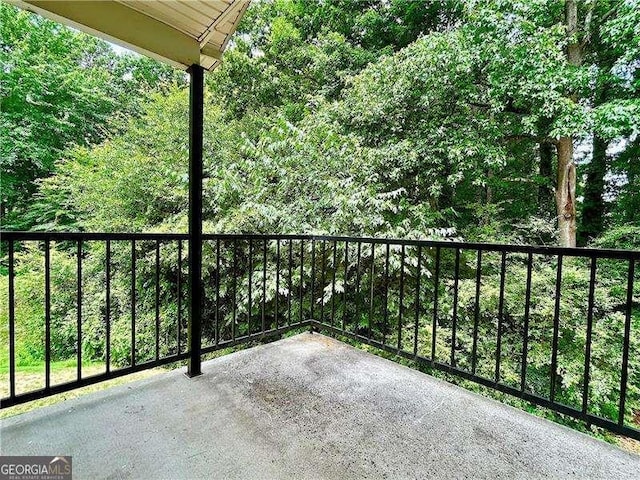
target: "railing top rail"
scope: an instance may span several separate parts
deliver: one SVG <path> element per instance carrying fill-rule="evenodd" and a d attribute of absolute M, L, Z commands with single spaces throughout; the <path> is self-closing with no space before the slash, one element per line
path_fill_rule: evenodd
<path fill-rule="evenodd" d="M 0 231 L 0 241 L 42 241 L 46 240 L 55 241 L 76 241 L 80 240 L 87 241 L 102 241 L 111 240 L 116 241 L 139 240 L 155 240 L 164 241 L 187 240 L 188 234 L 172 233 L 109 233 L 103 232 L 99 233 L 91 232 L 40 232 L 32 231 L 28 232 L 20 231 Z"/>
<path fill-rule="evenodd" d="M 630 250 L 587 248 L 573 248 L 553 246 L 520 245 L 510 244 L 467 242 L 456 241 L 383 238 L 302 234 L 203 234 L 203 240 L 279 240 L 332 241 L 356 243 L 385 244 L 412 246 L 421 246 L 425 248 L 432 248 L 465 249 L 474 250 L 546 255 L 556 255 L 591 258 L 603 258 L 633 260 L 640 260 L 640 250 Z M 77 232 L 36 232 L 0 231 L 0 241 L 75 241 L 80 240 L 95 241 L 118 240 L 122 241 L 133 240 L 154 240 L 165 241 L 188 240 L 188 234 L 172 233 L 99 233 Z"/>

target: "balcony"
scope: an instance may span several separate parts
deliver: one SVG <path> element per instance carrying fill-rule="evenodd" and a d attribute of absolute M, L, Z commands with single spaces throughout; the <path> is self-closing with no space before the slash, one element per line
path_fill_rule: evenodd
<path fill-rule="evenodd" d="M 341 237 L 250 235 L 204 235 L 202 246 L 202 300 L 196 322 L 184 312 L 193 302 L 185 265 L 189 265 L 188 235 L 4 232 L 1 241 L 7 264 L 7 372 L 0 392 L 4 408 L 142 370 L 188 360 L 191 373 L 199 371 L 201 356 L 230 347 L 267 341 L 292 331 L 311 329 L 373 347 L 377 351 L 509 395 L 593 426 L 638 440 L 640 358 L 637 337 L 638 294 L 637 265 L 640 252 Z M 27 383 L 18 353 L 26 329 L 43 347 L 42 367 L 34 380 L 32 370 Z M 43 267 L 34 274 L 42 288 L 25 293 L 21 276 L 29 256 Z M 17 292 L 43 301 L 43 317 L 34 321 L 17 297 Z M 61 378 L 51 366 L 61 360 L 75 364 L 73 379 Z M 622 303 L 614 306 L 601 306 L 600 291 L 613 287 Z M 52 292 L 51 277 L 63 269 L 68 278 Z M 338 382 L 344 373 L 334 369 Z"/>
<path fill-rule="evenodd" d="M 185 35 L 173 16 L 149 6 L 104 2 L 99 13 L 80 2 L 18 2 L 23 7 L 117 41 L 173 65 L 187 67 L 190 76 L 188 234 L 128 234 L 1 232 L 0 408 L 7 408 L 159 366 L 174 368 L 169 373 L 1 421 L 3 455 L 57 453 L 74 455 L 77 478 L 148 477 L 240 478 L 339 477 L 635 477 L 640 466 L 638 458 L 582 434 L 446 383 L 417 370 L 480 386 L 494 395 L 516 399 L 524 408 L 543 408 L 563 421 L 640 441 L 640 252 L 304 235 L 202 235 L 204 70 L 215 67 L 248 2 L 236 0 L 223 11 L 182 4 L 208 28 Z M 202 363 L 204 357 L 237 347 L 253 347 Z M 224 27 L 222 36 L 212 37 L 213 25 Z M 412 364 L 414 371 L 380 356 Z M 337 339 L 367 347 L 368 354 Z"/>
<path fill-rule="evenodd" d="M 595 439 L 350 346 L 321 334 L 305 333 L 203 362 L 203 375 L 189 380 L 181 369 L 147 379 L 101 391 L 2 421 L 2 454 L 31 454 L 72 453 L 75 478 L 540 478 L 636 478 L 640 463 L 639 457 Z"/>

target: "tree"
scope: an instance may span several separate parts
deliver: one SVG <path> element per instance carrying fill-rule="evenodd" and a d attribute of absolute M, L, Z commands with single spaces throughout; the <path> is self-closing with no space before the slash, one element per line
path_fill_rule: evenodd
<path fill-rule="evenodd" d="M 549 173 L 551 162 L 555 161 L 555 197 L 559 244 L 566 246 L 576 246 L 577 213 L 582 176 L 577 172 L 574 151 L 576 142 L 584 143 L 587 138 L 595 138 L 592 163 L 586 167 L 585 208 L 587 223 L 595 222 L 595 229 L 602 222 L 604 178 L 607 172 L 605 153 L 607 145 L 614 139 L 619 141 L 633 137 L 638 125 L 638 100 L 636 79 L 638 52 L 636 41 L 638 1 L 585 2 L 565 1 L 506 2 L 496 1 L 471 3 L 468 20 L 463 23 L 479 52 L 483 72 L 492 94 L 492 105 L 504 113 L 511 113 L 515 129 L 511 136 L 519 141 L 535 140 L 539 145 L 538 170 L 543 177 Z M 548 145 L 554 145 L 556 156 L 550 154 Z"/>
<path fill-rule="evenodd" d="M 595 72 L 590 95 L 596 113 L 592 137 L 593 143 L 591 160 L 585 167 L 586 173 L 581 223 L 579 231 L 579 242 L 583 245 L 599 236 L 607 225 L 615 224 L 615 220 L 609 216 L 623 210 L 633 217 L 633 208 L 624 207 L 627 197 L 626 193 L 633 182 L 635 170 L 633 159 L 638 157 L 634 146 L 638 133 L 637 113 L 640 102 L 640 74 L 637 64 L 640 54 L 639 41 L 640 4 L 636 1 L 603 1 L 592 2 L 586 16 L 591 19 L 587 24 L 583 42 L 585 46 L 585 60 Z M 607 177 L 620 179 L 612 183 Z M 613 155 L 609 150 L 617 151 Z"/>
<path fill-rule="evenodd" d="M 311 112 L 325 100 L 337 100 L 351 78 L 369 64 L 410 44 L 422 35 L 451 28 L 463 13 L 460 3 L 454 1 L 418 2 L 403 0 L 331 0 L 324 2 L 312 2 L 301 0 L 281 0 L 273 2 L 258 2 L 250 8 L 239 26 L 234 47 L 227 52 L 224 64 L 210 76 L 210 87 L 227 111 L 237 118 L 247 112 L 271 115 L 276 109 L 293 121 L 298 121 Z"/>
<path fill-rule="evenodd" d="M 252 7 L 222 67 L 209 76 L 207 101 L 216 147 L 209 151 L 206 216 L 220 231 L 326 231 L 423 236 L 432 228 L 453 228 L 469 239 L 547 243 L 554 228 L 553 217 L 558 216 L 556 237 L 571 246 L 580 196 L 602 191 L 594 165 L 585 167 L 587 185 L 575 169 L 574 144 L 596 133 L 607 143 L 621 139 L 631 155 L 634 142 L 637 76 L 633 2 L 601 4 L 547 1 L 520 2 L 498 1 L 416 5 L 412 2 L 264 2 Z M 158 112 L 174 102 L 181 82 L 148 64 L 129 65 L 119 59 L 114 65 L 116 90 L 130 97 L 149 97 L 154 79 L 159 78 L 164 101 L 155 96 L 146 108 L 126 107 L 166 135 L 179 131 L 180 120 Z M 86 175 L 99 184 L 101 177 L 74 165 L 111 162 L 133 170 L 125 155 L 137 154 L 148 159 L 148 142 L 132 137 L 130 131 L 167 143 L 142 124 L 116 120 L 109 128 L 118 135 L 98 149 L 77 150 L 60 164 L 61 175 Z M 73 182 L 58 178 L 40 180 L 29 222 L 47 226 L 82 225 L 90 209 L 87 203 L 64 189 Z M 165 228 L 184 213 L 168 193 L 167 202 L 156 200 L 162 218 L 134 215 L 135 206 L 120 198 L 101 220 L 105 229 L 127 228 Z M 634 181 L 632 156 L 621 156 L 604 169 Z M 594 101 L 594 64 L 599 66 L 608 94 Z M 617 189 L 627 202 L 633 197 L 630 182 Z M 176 185 L 166 186 L 160 179 L 156 191 L 180 192 Z M 575 9 L 577 34 L 573 35 L 566 29 Z M 612 43 L 609 71 L 601 56 Z M 103 184 L 127 191 L 107 176 Z M 94 199 L 111 195 L 97 187 Z M 178 175 L 176 160 L 168 179 Z M 86 228 L 102 214 L 89 216 Z M 362 222 L 357 218 L 354 204 L 362 211 Z M 345 185 L 354 190 L 352 196 L 344 193 Z M 125 77 L 142 79 L 131 84 Z"/>
<path fill-rule="evenodd" d="M 572 136 L 564 135 L 559 137 L 556 144 L 557 152 L 557 160 L 556 203 L 558 219 L 559 242 L 562 246 L 575 247 L 576 243 L 577 222 L 576 213 L 576 165 L 574 159 L 574 140 Z M 566 0 L 565 7 L 565 25 L 567 36 L 567 62 L 574 67 L 581 67 L 583 59 L 583 55 L 578 26 L 578 11 L 576 2 L 572 0 Z M 569 99 L 573 102 L 577 102 L 577 94 L 570 94 Z"/>
<path fill-rule="evenodd" d="M 109 114 L 116 108 L 115 100 L 110 97 L 106 70 L 100 66 L 101 58 L 110 55 L 106 44 L 80 35 L 72 31 L 3 3 L 0 7 L 0 26 L 1 38 L 0 61 L 3 65 L 0 81 L 1 94 L 0 115 L 2 130 L 2 218 L 24 203 L 34 190 L 33 180 L 49 172 L 65 145 L 74 140 L 85 145 L 102 139 Z"/>
<path fill-rule="evenodd" d="M 28 229 L 33 225 L 25 214 L 32 195 L 37 189 L 37 180 L 49 175 L 67 147 L 74 145 L 87 146 L 99 143 L 117 129 L 116 116 L 136 115 L 150 92 L 166 89 L 168 85 L 180 82 L 181 76 L 170 68 L 136 55 L 117 55 L 107 43 L 9 5 L 2 3 L 0 7 L 0 63 L 3 67 L 0 73 L 0 126 L 1 132 L 0 153 L 1 171 L 0 218 L 4 228 Z"/>

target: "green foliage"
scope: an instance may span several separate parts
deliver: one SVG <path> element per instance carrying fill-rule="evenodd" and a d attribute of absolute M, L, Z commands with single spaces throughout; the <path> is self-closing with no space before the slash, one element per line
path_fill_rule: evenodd
<path fill-rule="evenodd" d="M 626 267 L 626 262 L 601 260 L 598 265 L 594 304 L 589 396 L 591 413 L 616 420 L 625 315 L 622 307 L 625 303 Z M 580 409 L 582 405 L 590 272 L 587 260 L 565 258 L 562 271 L 561 292 L 558 302 L 558 338 L 557 397 L 562 403 Z M 532 275 L 531 304 L 529 314 L 529 343 L 527 369 L 527 390 L 542 396 L 548 396 L 550 391 L 554 314 L 556 306 L 555 285 L 557 273 L 557 261 L 536 255 Z M 526 266 L 523 258 L 513 258 L 507 264 L 502 323 L 502 338 L 503 352 L 501 374 L 506 383 L 518 387 L 520 379 L 523 330 Z M 493 377 L 498 322 L 499 286 L 499 259 L 496 255 L 483 260 L 483 276 L 489 277 L 480 287 L 478 370 L 488 377 Z M 459 355 L 460 365 L 470 369 L 472 354 L 472 328 L 475 312 L 475 277 L 460 282 L 458 316 L 461 327 Z M 640 365 L 632 361 L 629 384 L 631 402 L 636 405 L 640 397 Z M 640 352 L 640 340 L 635 334 L 631 339 L 630 352 Z M 640 311 L 636 307 L 633 318 L 633 329 L 640 328 Z"/>
<path fill-rule="evenodd" d="M 628 182 L 618 189 L 625 216 L 633 215 L 635 176 L 635 73 L 633 33 L 635 9 L 612 2 L 594 7 L 586 34 L 594 47 L 588 58 L 598 65 L 607 45 L 611 50 L 606 61 L 616 66 L 609 72 L 599 70 L 616 94 L 592 108 L 590 103 L 594 66 L 573 67 L 566 62 L 562 4 L 555 2 L 471 2 L 463 8 L 456 2 L 417 3 L 398 0 L 390 2 L 265 2 L 252 6 L 222 67 L 208 77 L 207 142 L 206 211 L 208 227 L 217 231 L 299 232 L 304 231 L 426 236 L 431 228 L 452 228 L 467 239 L 545 243 L 553 241 L 553 218 L 540 214 L 541 190 L 551 203 L 550 180 L 537 166 L 538 142 L 561 135 L 585 136 L 594 128 L 609 138 L 630 138 L 614 167 Z M 105 230 L 184 229 L 186 204 L 185 95 L 173 86 L 181 80 L 148 60 L 108 55 L 100 42 L 87 73 L 99 71 L 124 112 L 137 114 L 133 120 L 94 119 L 85 125 L 122 132 L 96 148 L 54 149 L 42 145 L 60 172 L 39 182 L 21 223 L 43 229 L 83 228 Z M 60 34 L 80 43 L 84 37 L 59 27 Z M 33 18 L 7 7 L 3 11 L 11 18 Z M 124 99 L 149 98 L 146 106 Z M 49 35 L 53 24 L 44 21 L 42 29 Z M 583 101 L 569 100 L 576 93 Z"/>
<path fill-rule="evenodd" d="M 152 225 L 158 225 L 177 216 L 182 217 L 186 207 L 187 178 L 184 169 L 187 147 L 187 127 L 185 122 L 187 97 L 184 91 L 175 91 L 165 96 L 158 96 L 156 101 L 147 108 L 147 113 L 139 119 L 133 119 L 129 122 L 125 133 L 89 150 L 79 147 L 69 152 L 69 158 L 57 165 L 58 175 L 42 180 L 42 189 L 36 197 L 37 205 L 49 206 L 54 205 L 64 218 L 79 218 L 75 226 L 92 231 L 140 231 Z"/>
<path fill-rule="evenodd" d="M 4 3 L 0 7 L 0 120 L 1 136 L 0 149 L 2 193 L 0 197 L 3 228 L 24 229 L 54 221 L 61 223 L 60 213 L 44 205 L 36 206 L 36 211 L 25 213 L 38 184 L 37 179 L 49 176 L 67 148 L 75 145 L 87 147 L 103 141 L 109 133 L 117 130 L 116 119 L 119 115 L 136 115 L 151 91 L 164 91 L 177 83 L 184 84 L 184 76 L 151 60 L 131 55 L 118 56 L 107 43 Z M 64 223 L 72 223 L 73 219 L 64 219 Z"/>
<path fill-rule="evenodd" d="M 21 366 L 44 361 L 45 355 L 44 263 L 43 254 L 38 245 L 27 245 L 23 251 L 16 255 L 16 266 L 15 303 L 17 350 L 16 365 Z M 76 349 L 74 339 L 76 327 L 74 303 L 75 303 L 75 291 L 73 287 L 75 274 L 75 262 L 71 254 L 53 249 L 51 257 L 51 313 L 52 317 L 51 328 L 52 360 L 62 360 L 70 358 Z M 8 277 L 4 274 L 0 279 L 0 303 L 4 306 L 0 311 L 0 325 L 8 325 L 8 301 Z M 2 346 L 8 346 L 8 331 L 5 326 L 0 334 Z"/>
<path fill-rule="evenodd" d="M 606 232 L 595 242 L 595 246 L 602 248 L 610 248 L 626 250 L 636 250 L 640 249 L 640 225 L 622 225 Z"/>
<path fill-rule="evenodd" d="M 12 208 L 20 201 L 24 201 L 33 188 L 30 182 L 50 171 L 57 157 L 65 146 L 72 141 L 88 144 L 102 139 L 107 118 L 116 106 L 109 89 L 109 76 L 103 63 L 107 46 L 101 42 L 81 36 L 72 31 L 24 12 L 19 12 L 12 6 L 3 3 L 0 7 L 2 77 L 0 83 L 2 90 L 0 107 L 2 127 L 2 204 Z"/>

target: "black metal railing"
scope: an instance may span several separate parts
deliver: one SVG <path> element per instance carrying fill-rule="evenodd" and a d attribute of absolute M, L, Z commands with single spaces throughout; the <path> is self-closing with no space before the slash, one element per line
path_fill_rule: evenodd
<path fill-rule="evenodd" d="M 202 354 L 306 327 L 356 340 L 617 433 L 640 439 L 640 268 L 640 252 L 596 249 L 574 249 L 469 243 L 296 235 L 203 235 L 202 278 L 204 288 L 198 342 Z M 6 258 L 8 388 L 2 399 L 2 408 L 147 368 L 186 359 L 192 353 L 187 335 L 187 235 L 166 234 L 88 234 L 3 232 L 1 245 Z M 25 325 L 37 331 L 42 343 L 43 382 L 37 389 L 21 381 L 20 359 L 15 363 Z M 42 293 L 43 318 L 34 323 L 18 297 L 30 294 L 28 288 L 16 289 L 26 271 L 33 268 L 34 259 L 42 258 L 42 284 L 35 289 Z M 73 354 L 78 371 L 72 380 L 53 383 L 50 365 Z M 59 269 L 76 281 L 56 282 L 58 293 L 52 290 L 52 273 L 61 276 Z M 66 330 L 67 348 L 60 347 L 59 330 Z M 89 375 L 82 368 L 89 362 Z"/>
<path fill-rule="evenodd" d="M 181 252 L 185 239 L 183 235 L 75 234 L 23 233 L 2 232 L 2 247 L 6 257 L 7 289 L 7 323 L 8 389 L 3 392 L 2 407 L 6 407 L 183 359 L 187 357 L 183 335 L 184 327 L 182 308 L 178 308 L 175 320 L 175 344 L 172 350 L 160 351 L 160 315 L 159 304 L 160 246 L 174 245 Z M 155 311 L 155 341 L 151 358 L 142 358 L 138 351 L 137 298 L 141 285 L 139 281 L 141 242 L 147 243 L 146 256 L 153 252 L 156 283 L 154 288 L 158 306 Z M 85 372 L 86 358 L 83 351 L 85 340 L 88 313 L 84 309 L 88 273 L 96 275 L 96 267 L 105 273 L 100 285 L 104 300 L 104 307 L 99 314 L 103 326 L 104 348 L 101 356 L 103 372 Z M 129 283 L 130 299 L 128 317 L 130 346 L 127 361 L 113 362 L 111 356 L 116 347 L 111 344 L 114 311 L 121 307 L 113 305 L 112 283 L 116 277 L 121 280 L 126 276 Z M 19 305 L 16 290 L 23 278 L 15 271 L 24 267 L 33 270 L 34 261 L 27 262 L 26 255 L 35 255 L 44 256 L 44 269 L 40 273 L 44 280 L 42 286 L 44 309 L 39 319 L 30 318 L 31 311 L 20 312 Z M 35 357 L 43 362 L 40 374 L 41 386 L 35 387 L 27 377 L 33 377 L 33 357 L 26 368 L 20 368 L 18 353 L 21 349 L 19 330 L 34 329 L 41 329 L 38 335 L 45 347 Z M 64 330 L 69 331 L 68 317 L 75 316 L 75 338 L 68 338 L 61 354 L 63 358 L 54 358 L 56 349 L 52 348 L 52 335 L 58 335 L 52 321 L 52 302 L 57 294 L 67 299 L 63 315 L 67 320 Z M 73 281 L 58 287 L 58 292 L 52 292 L 51 272 L 61 255 L 68 271 L 69 263 L 74 263 L 75 275 Z M 66 378 L 61 382 L 56 382 L 51 367 L 54 360 L 65 360 L 71 350 L 75 350 L 76 373 L 73 378 Z M 96 258 L 98 244 L 100 248 L 101 265 L 97 266 L 94 259 L 91 272 L 85 271 L 89 251 Z M 177 288 L 180 293 L 183 282 L 182 251 L 178 258 Z M 121 260 L 126 257 L 129 261 L 125 273 Z M 33 295 L 35 287 L 21 296 Z M 52 261 L 52 252 L 56 252 L 56 259 Z M 94 287 L 90 295 L 97 295 Z M 116 262 L 113 257 L 115 253 L 118 257 Z M 175 297 L 180 302 L 181 294 Z M 21 370 L 30 372 L 21 375 Z M 116 265 L 120 271 L 114 272 Z"/>

